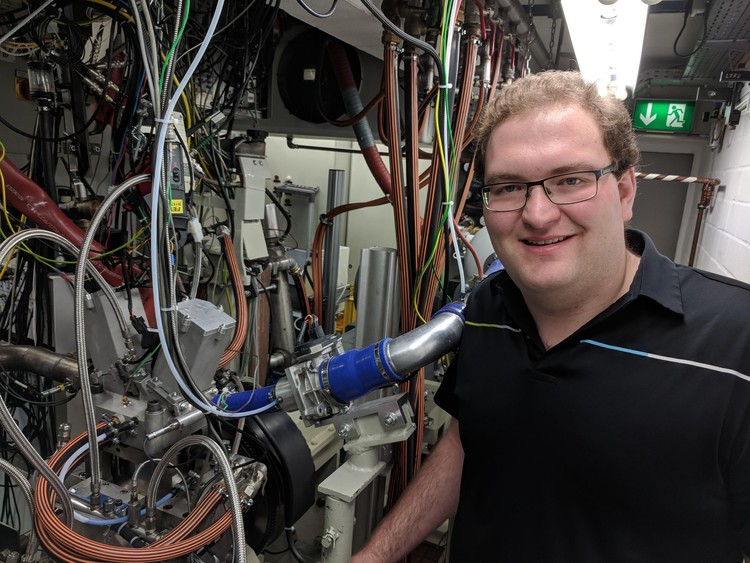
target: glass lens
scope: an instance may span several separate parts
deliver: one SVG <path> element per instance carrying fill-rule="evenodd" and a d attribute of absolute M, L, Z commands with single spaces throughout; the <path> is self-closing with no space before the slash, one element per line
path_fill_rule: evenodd
<path fill-rule="evenodd" d="M 495 211 L 508 211 L 518 209 L 524 206 L 526 198 L 526 183 L 502 183 L 500 184 L 494 184 L 486 186 L 483 190 L 483 196 L 485 205 L 487 209 Z"/>
<path fill-rule="evenodd" d="M 544 182 L 544 186 L 551 201 L 558 204 L 574 203 L 586 200 L 591 198 L 596 194 L 597 188 L 597 176 L 595 172 L 575 172 L 556 176 L 548 179 Z"/>

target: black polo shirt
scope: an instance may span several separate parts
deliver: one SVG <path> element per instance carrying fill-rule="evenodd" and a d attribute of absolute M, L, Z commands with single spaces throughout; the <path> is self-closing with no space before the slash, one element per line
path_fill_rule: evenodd
<path fill-rule="evenodd" d="M 629 293 L 558 345 L 546 351 L 519 291 L 504 271 L 494 275 L 475 287 L 465 311 L 466 321 L 459 353 L 436 396 L 436 402 L 459 420 L 465 456 L 459 506 L 454 525 L 451 556 L 455 563 L 482 561 L 525 562 L 652 562 L 739 563 L 750 548 L 750 285 L 676 264 L 658 253 L 648 236 L 629 230 L 629 246 L 643 257 Z"/>

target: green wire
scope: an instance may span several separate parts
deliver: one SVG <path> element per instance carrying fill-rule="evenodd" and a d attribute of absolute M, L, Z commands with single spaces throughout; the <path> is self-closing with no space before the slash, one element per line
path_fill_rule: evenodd
<path fill-rule="evenodd" d="M 177 47 L 180 42 L 187 23 L 190 9 L 190 0 L 185 0 L 185 10 L 183 20 L 180 29 L 176 38 L 169 50 L 165 59 L 160 75 L 159 87 L 163 90 L 166 71 L 170 61 Z"/>
<path fill-rule="evenodd" d="M 147 363 L 160 348 L 161 344 L 160 343 L 155 346 L 141 362 L 132 370 L 131 375 L 137 374 L 140 369 Z"/>

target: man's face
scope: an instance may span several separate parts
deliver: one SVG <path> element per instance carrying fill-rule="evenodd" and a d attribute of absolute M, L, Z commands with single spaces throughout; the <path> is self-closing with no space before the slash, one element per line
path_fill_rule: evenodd
<path fill-rule="evenodd" d="M 528 299 L 535 293 L 562 291 L 561 295 L 584 295 L 612 285 L 611 276 L 624 276 L 625 258 L 624 223 L 631 218 L 635 184 L 633 173 L 629 169 L 619 181 L 613 173 L 599 178 L 598 194 L 592 199 L 571 205 L 556 206 L 546 196 L 541 186 L 532 187 L 524 209 L 508 212 L 484 211 L 484 217 L 494 249 L 511 277 Z M 528 182 L 540 180 L 560 173 L 602 169 L 613 163 L 605 147 L 599 126 L 587 111 L 576 105 L 553 105 L 540 108 L 512 117 L 495 129 L 490 138 L 485 159 L 485 183 L 520 180 Z"/>

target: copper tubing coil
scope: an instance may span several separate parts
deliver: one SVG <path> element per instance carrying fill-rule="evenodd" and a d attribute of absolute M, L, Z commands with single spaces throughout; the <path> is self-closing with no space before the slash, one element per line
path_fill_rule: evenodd
<path fill-rule="evenodd" d="M 222 494 L 214 489 L 207 493 L 199 503 L 182 522 L 161 539 L 145 548 L 125 548 L 101 544 L 81 535 L 65 526 L 54 513 L 55 492 L 48 489 L 48 482 L 41 476 L 36 480 L 35 495 L 38 500 L 34 516 L 35 528 L 42 543 L 51 554 L 74 563 L 89 563 L 96 561 L 119 563 L 123 561 L 142 563 L 154 563 L 180 557 L 211 543 L 227 531 L 232 526 L 232 515 L 227 511 L 207 528 L 189 537 L 206 517 L 213 511 L 223 498 Z M 48 464 L 57 471 L 61 460 L 87 438 L 84 432 L 55 453 Z M 105 424 L 100 424 L 97 429 L 103 428 Z"/>

